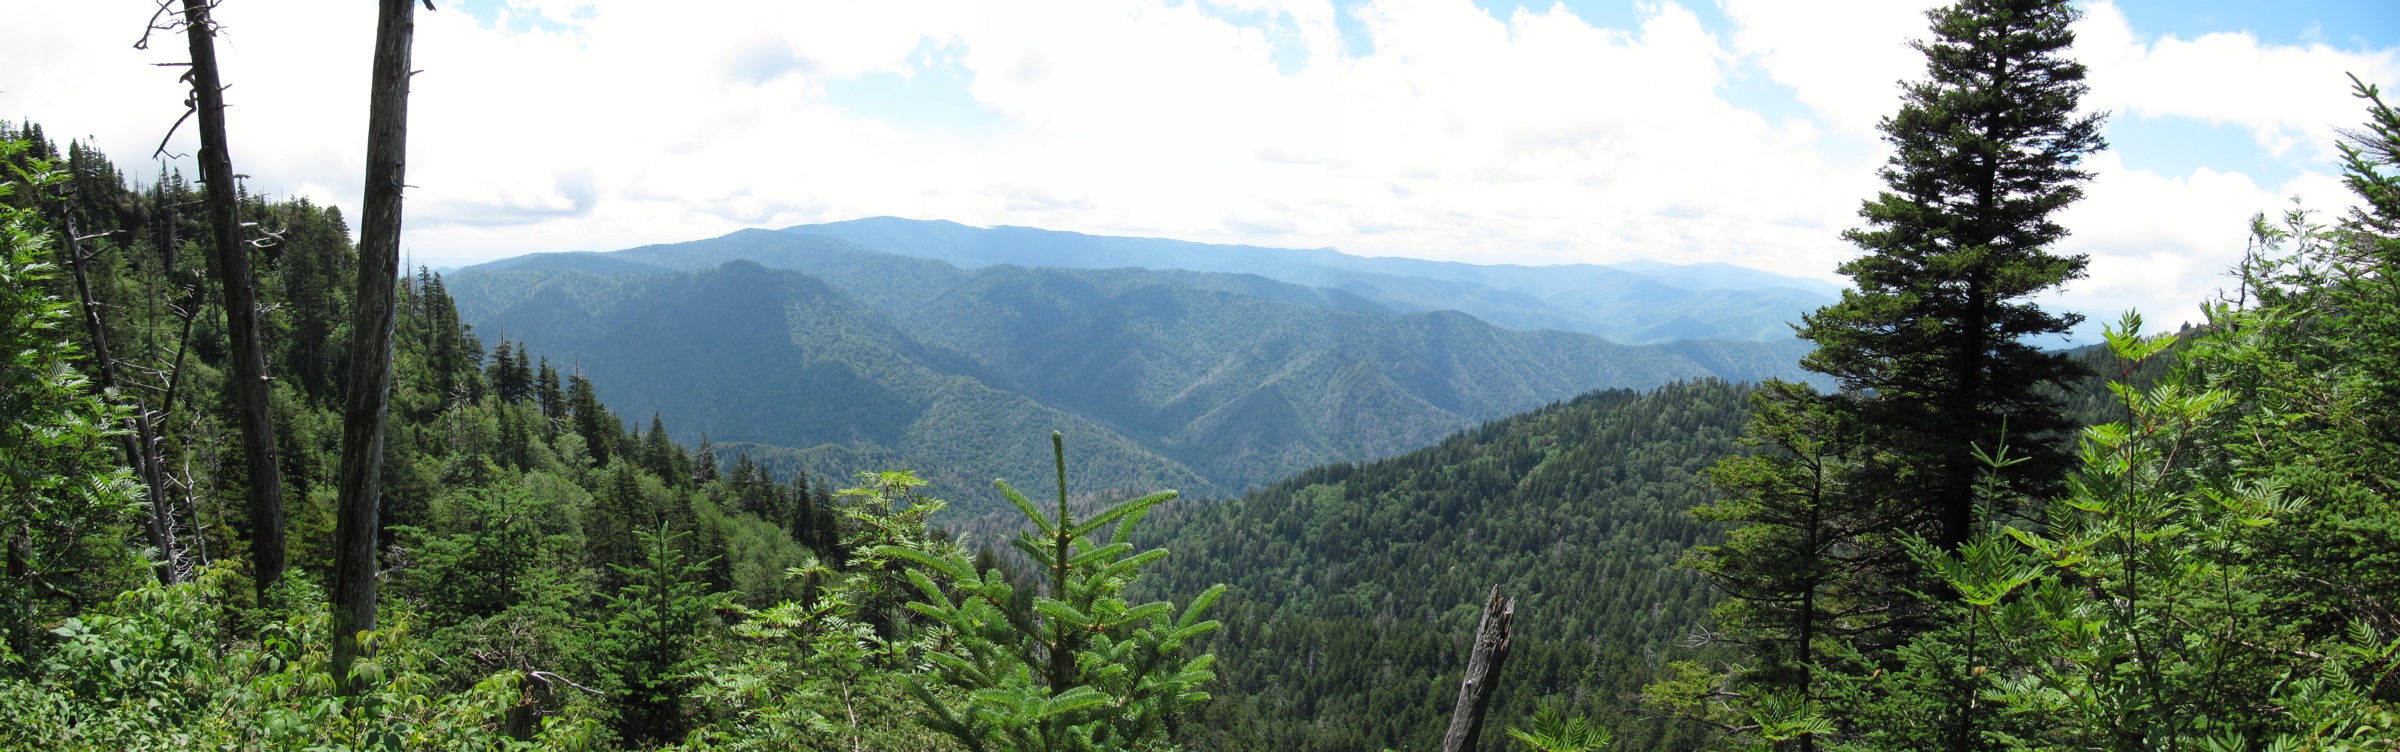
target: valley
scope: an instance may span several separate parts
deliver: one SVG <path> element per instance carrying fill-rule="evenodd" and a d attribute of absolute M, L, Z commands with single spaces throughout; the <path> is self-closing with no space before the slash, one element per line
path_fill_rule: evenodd
<path fill-rule="evenodd" d="M 1402 311 L 1341 288 L 1309 287 L 1252 273 L 1185 269 L 1026 267 L 1003 262 L 962 269 L 953 260 L 1075 261 L 1075 249 L 1018 242 L 1009 254 L 945 253 L 951 260 L 871 250 L 858 242 L 900 243 L 874 234 L 847 241 L 815 232 L 750 230 L 708 240 L 600 254 L 548 254 L 504 260 L 447 275 L 462 318 L 486 336 L 508 339 L 564 369 L 580 369 L 629 420 L 662 413 L 686 444 L 707 436 L 780 472 L 845 477 L 868 468 L 861 456 L 926 470 L 941 495 L 970 515 L 1002 509 L 989 479 L 1036 476 L 1047 457 L 1037 437 L 1052 427 L 1069 434 L 1079 473 L 1094 489 L 1169 487 L 1200 498 L 1235 495 L 1319 464 L 1393 457 L 1469 426 L 1599 389 L 1650 387 L 1694 379 L 1802 378 L 1797 340 L 1703 340 L 1626 346 L 1583 332 L 1512 329 L 1453 310 Z M 1172 250 L 1129 259 L 1189 263 L 1214 246 L 1074 235 L 1090 244 L 1162 244 Z M 867 222 L 854 227 L 922 227 L 934 236 L 955 224 Z M 1326 257 L 1331 253 L 1239 248 L 1250 256 Z M 1608 290 L 1589 290 L 1574 299 L 1604 299 Z"/>

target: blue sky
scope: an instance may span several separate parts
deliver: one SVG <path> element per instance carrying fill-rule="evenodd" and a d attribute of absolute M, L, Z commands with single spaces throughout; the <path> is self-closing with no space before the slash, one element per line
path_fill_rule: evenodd
<path fill-rule="evenodd" d="M 720 0 L 701 6 L 626 0 L 458 0 L 420 17 L 412 128 L 410 252 L 439 266 L 547 250 L 606 249 L 880 214 L 1483 262 L 1716 261 L 1823 279 L 1856 251 L 1841 242 L 1884 154 L 1873 124 L 1895 106 L 1894 83 L 1922 66 L 1904 42 L 1923 33 L 1923 0 L 1854 0 L 1835 12 L 1784 0 L 1514 2 L 1507 0 Z M 2249 215 L 2301 200 L 2330 211 L 2345 201 L 2329 163 L 2336 129 L 2361 118 L 2342 73 L 2400 86 L 2400 6 L 2389 2 L 2182 2 L 2088 1 L 2075 54 L 2093 70 L 2086 107 L 2114 112 L 2086 201 L 2061 216 L 2075 234 L 2060 250 L 2091 255 L 2094 270 L 2059 302 L 2105 316 L 2131 305 L 2169 325 L 2220 283 Z M 237 163 L 255 190 L 355 204 L 372 7 L 315 0 L 228 0 L 221 9 Z M 180 96 L 163 52 L 128 51 L 120 38 L 149 15 L 149 0 L 14 4 L 0 36 L 0 116 L 32 118 L 122 155 L 145 152 L 173 120 Z"/>

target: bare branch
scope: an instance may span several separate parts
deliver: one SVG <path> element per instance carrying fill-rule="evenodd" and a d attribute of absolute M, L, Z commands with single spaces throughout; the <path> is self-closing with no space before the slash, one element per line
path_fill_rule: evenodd
<path fill-rule="evenodd" d="M 180 158 L 186 155 L 165 152 L 165 147 L 174 134 L 179 130 L 182 124 L 190 119 L 197 111 L 197 107 L 187 98 L 187 109 L 163 137 L 153 155 L 154 157 L 163 156 L 171 159 Z"/>
<path fill-rule="evenodd" d="M 174 31 L 182 28 L 182 16 L 171 14 L 173 4 L 172 0 L 158 0 L 158 7 L 149 21 L 142 36 L 133 46 L 138 50 L 148 50 L 151 33 L 159 31 Z M 160 21 L 162 17 L 169 19 L 163 26 Z"/>
<path fill-rule="evenodd" d="M 547 684 L 554 681 L 565 684 L 593 695 L 602 695 L 602 692 L 583 686 L 556 674 L 545 671 L 536 670 L 528 672 L 528 676 L 543 681 Z"/>

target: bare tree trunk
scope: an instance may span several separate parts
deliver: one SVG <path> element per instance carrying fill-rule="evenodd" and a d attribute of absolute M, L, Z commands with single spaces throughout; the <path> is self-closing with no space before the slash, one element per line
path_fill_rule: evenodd
<path fill-rule="evenodd" d="M 146 533 L 149 543 L 162 556 L 154 574 L 165 584 L 175 584 L 177 578 L 168 530 L 170 518 L 159 475 L 148 450 L 154 435 L 150 415 L 139 400 L 132 400 L 131 432 L 120 437 L 126 460 L 143 483 L 149 508 Z M 63 216 L 69 264 L 75 282 L 94 356 L 99 365 L 100 385 L 111 400 L 126 399 L 130 396 L 121 386 L 101 315 L 89 284 L 86 263 L 73 217 Z"/>
<path fill-rule="evenodd" d="M 512 740 L 531 741 L 539 727 L 539 706 L 531 691 L 532 679 L 521 675 L 516 680 L 519 692 L 515 702 L 504 710 L 501 721 L 503 734 Z"/>
<path fill-rule="evenodd" d="M 1 602 L 8 610 L 6 627 L 11 650 L 15 656 L 30 660 L 33 648 L 32 635 L 36 625 L 33 618 L 34 576 L 31 570 L 31 544 L 28 526 L 20 522 L 7 532 L 5 576 L 15 593 L 0 592 Z"/>
<path fill-rule="evenodd" d="M 1500 671 L 1509 650 L 1514 612 L 1514 600 L 1504 598 L 1495 583 L 1490 592 L 1479 625 L 1455 710 L 1443 742 L 1443 752 L 1475 752 Z"/>
<path fill-rule="evenodd" d="M 345 695 L 361 689 L 349 674 L 350 663 L 362 653 L 356 634 L 376 628 L 377 570 L 381 457 L 391 375 L 403 199 L 407 104 L 415 0 L 381 0 L 373 67 L 359 256 L 338 492 L 334 584 L 334 671 Z"/>
<path fill-rule="evenodd" d="M 194 91 L 194 106 L 201 133 L 200 170 L 221 270 L 233 373 L 232 383 L 249 473 L 251 537 L 255 584 L 261 594 L 281 579 L 287 567 L 281 480 L 270 407 L 270 386 L 265 357 L 260 341 L 257 304 L 248 253 L 238 214 L 238 196 L 225 127 L 224 104 L 213 42 L 214 26 L 209 16 L 211 0 L 184 0 L 184 14 L 191 59 L 189 75 Z"/>

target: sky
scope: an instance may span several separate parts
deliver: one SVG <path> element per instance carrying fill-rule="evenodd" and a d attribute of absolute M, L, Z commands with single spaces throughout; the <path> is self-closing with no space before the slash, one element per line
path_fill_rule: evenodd
<path fill-rule="evenodd" d="M 528 252 L 614 249 L 764 228 L 883 215 L 1487 263 L 1723 262 L 1827 280 L 1858 250 L 1842 241 L 1889 153 L 1875 126 L 1897 107 L 1899 82 L 1921 76 L 1926 2 L 1378 0 L 709 0 L 435 0 L 436 12 L 418 11 L 404 244 L 413 264 L 454 267 Z M 2090 255 L 2090 274 L 2046 302 L 2105 320 L 2138 307 L 2157 329 L 2190 319 L 2242 252 L 2250 216 L 2301 205 L 2330 213 L 2351 205 L 2333 166 L 2338 130 L 2365 120 L 2346 75 L 2400 87 L 2400 5 L 2384 0 L 2104 0 L 2082 4 L 2073 56 L 2090 66 L 2086 110 L 2106 113 L 2110 149 L 2091 157 L 2087 197 L 2059 217 L 2073 233 L 2056 251 Z M 360 193 L 375 3 L 366 0 L 222 0 L 218 12 L 233 161 L 252 192 L 307 198 L 353 211 Z M 0 117 L 39 122 L 53 138 L 86 139 L 145 181 L 161 168 L 150 154 L 180 113 L 180 35 L 134 50 L 157 0 L 0 1 Z M 196 151 L 194 129 L 166 138 L 168 153 Z"/>

